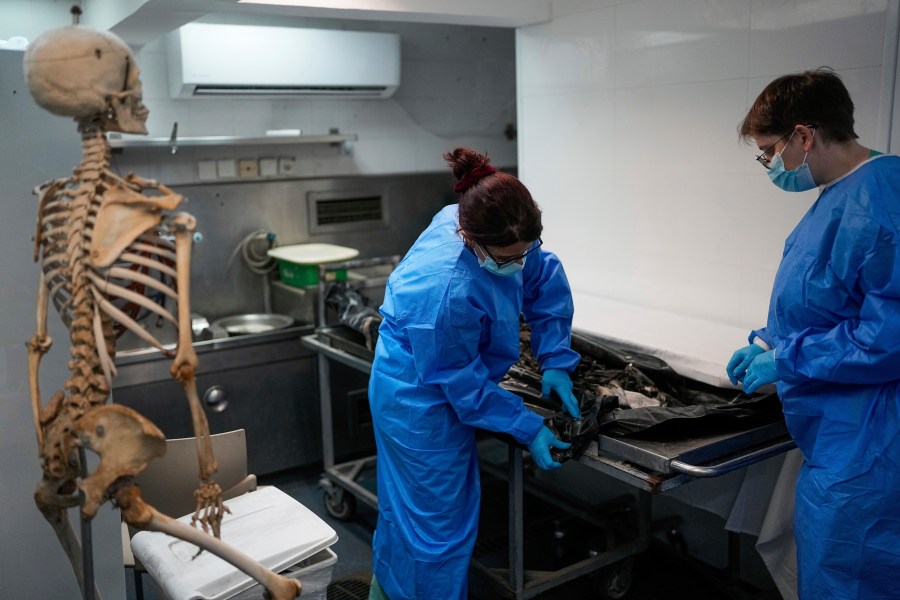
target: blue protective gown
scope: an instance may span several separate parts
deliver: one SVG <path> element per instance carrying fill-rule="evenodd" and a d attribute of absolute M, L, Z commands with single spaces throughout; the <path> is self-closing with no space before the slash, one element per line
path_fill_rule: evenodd
<path fill-rule="evenodd" d="M 900 348 L 900 157 L 882 156 L 871 159 L 826 188 L 786 241 L 784 253 L 774 284 L 766 329 L 754 332 L 774 347 L 779 381 L 778 388 L 788 428 L 803 455 L 804 464 L 797 481 L 794 529 L 798 550 L 800 599 L 900 599 Z"/>
<path fill-rule="evenodd" d="M 378 455 L 377 467 L 379 514 L 373 545 L 375 576 L 391 600 L 465 600 L 467 596 L 467 572 L 477 533 L 480 498 L 480 485 L 474 428 L 508 433 L 520 443 L 529 444 L 542 426 L 542 417 L 525 407 L 519 397 L 498 387 L 498 383 L 519 356 L 519 317 L 522 313 L 533 329 L 531 344 L 542 367 L 572 371 L 581 358 L 569 348 L 573 305 L 567 280 L 557 256 L 539 249 L 528 255 L 523 271 L 507 278 L 484 271 L 457 232 L 457 205 L 451 205 L 439 212 L 389 278 L 381 311 L 383 315 L 369 387 Z"/>

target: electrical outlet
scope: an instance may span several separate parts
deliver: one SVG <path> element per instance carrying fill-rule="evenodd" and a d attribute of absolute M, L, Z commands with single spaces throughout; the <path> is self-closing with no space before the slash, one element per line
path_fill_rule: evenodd
<path fill-rule="evenodd" d="M 238 170 L 240 178 L 255 178 L 259 176 L 259 166 L 256 159 L 242 159 L 238 161 Z"/>
<path fill-rule="evenodd" d="M 198 168 L 198 180 L 215 180 L 217 177 L 217 168 L 216 161 L 212 160 L 201 160 L 197 162 Z"/>
<path fill-rule="evenodd" d="M 278 173 L 282 175 L 293 175 L 296 171 L 296 161 L 295 157 L 278 157 Z"/>
<path fill-rule="evenodd" d="M 278 174 L 278 162 L 276 158 L 261 158 L 259 161 L 259 175 L 265 177 L 274 176 Z"/>
<path fill-rule="evenodd" d="M 232 178 L 237 177 L 236 161 L 233 159 L 221 159 L 216 161 L 218 178 Z"/>

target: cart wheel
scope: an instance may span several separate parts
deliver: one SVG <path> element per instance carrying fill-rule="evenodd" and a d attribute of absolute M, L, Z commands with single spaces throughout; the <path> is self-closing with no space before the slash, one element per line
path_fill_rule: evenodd
<path fill-rule="evenodd" d="M 344 521 L 352 519 L 356 511 L 356 501 L 355 497 L 347 493 L 343 489 L 337 488 L 332 491 L 326 491 L 324 494 L 324 501 L 326 509 L 329 515 L 336 519 Z"/>
<path fill-rule="evenodd" d="M 666 532 L 666 538 L 669 544 L 679 553 L 683 555 L 687 555 L 687 546 L 683 535 L 678 528 L 672 528 Z"/>
<path fill-rule="evenodd" d="M 619 600 L 626 597 L 631 589 L 634 559 L 630 557 L 600 570 L 597 579 L 597 589 L 599 593 L 599 597 L 604 600 Z"/>

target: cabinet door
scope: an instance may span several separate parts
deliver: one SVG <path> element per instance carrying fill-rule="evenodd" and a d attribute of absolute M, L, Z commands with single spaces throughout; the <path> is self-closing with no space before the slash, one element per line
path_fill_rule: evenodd
<path fill-rule="evenodd" d="M 375 454 L 375 445 L 372 418 L 368 400 L 368 387 L 369 375 L 333 360 L 330 360 L 334 447 L 336 462 L 340 462 Z"/>
<path fill-rule="evenodd" d="M 221 344 L 220 348 L 201 348 L 198 354 L 200 362 L 197 377 L 197 387 L 212 434 L 241 428 L 246 429 L 248 450 L 248 469 L 259 476 L 287 469 L 321 464 L 322 459 L 322 438 L 315 355 L 301 347 L 299 336 L 288 339 L 248 344 Z M 113 386 L 113 401 L 133 408 L 155 423 L 167 438 L 194 436 L 188 403 L 181 388 L 168 374 L 169 360 L 155 354 L 145 360 L 125 362 L 119 366 L 119 374 Z"/>

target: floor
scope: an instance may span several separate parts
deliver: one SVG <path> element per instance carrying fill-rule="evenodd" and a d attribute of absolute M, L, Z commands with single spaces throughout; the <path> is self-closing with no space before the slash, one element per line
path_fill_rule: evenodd
<path fill-rule="evenodd" d="M 753 599 L 758 600 L 781 600 L 777 592 L 760 593 L 737 586 L 729 585 L 722 573 L 702 566 L 681 555 L 669 545 L 655 538 L 649 550 L 638 556 L 629 564 L 631 576 L 625 590 L 616 587 L 623 582 L 621 569 L 607 568 L 596 575 L 583 578 L 555 588 L 538 596 L 538 600 L 594 600 L 606 598 L 623 598 L 629 600 L 655 600 L 674 596 L 713 600 Z M 277 486 L 310 509 L 331 525 L 340 537 L 331 548 L 337 556 L 326 600 L 365 600 L 367 596 L 367 583 L 371 578 L 371 543 L 377 515 L 374 510 L 359 502 L 353 520 L 340 521 L 331 517 L 325 510 L 322 490 L 319 486 L 319 472 L 286 472 L 261 478 L 260 484 Z M 497 600 L 503 596 L 473 575 L 470 579 L 470 600 Z M 150 575 L 143 575 L 144 600 L 163 600 L 164 596 Z M 483 522 L 505 522 L 505 515 L 497 514 L 495 519 L 490 513 L 504 511 L 502 502 L 493 506 L 487 500 L 482 508 Z M 127 600 L 135 600 L 133 580 L 130 575 L 126 577 Z M 483 483 L 486 496 L 499 496 L 499 500 L 505 501 L 505 492 L 490 493 L 495 486 Z M 557 544 L 554 550 L 557 558 L 570 551 Z M 480 539 L 478 552 L 488 552 Z M 552 552 L 539 560 L 553 560 Z M 544 507 L 535 504 L 534 510 L 545 511 Z M 572 549 L 580 546 L 573 540 Z M 526 506 L 526 520 L 530 512 Z"/>

